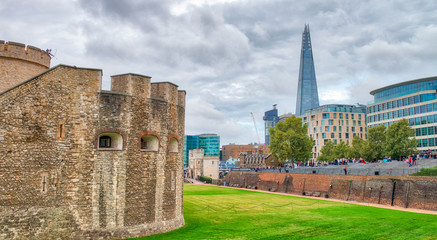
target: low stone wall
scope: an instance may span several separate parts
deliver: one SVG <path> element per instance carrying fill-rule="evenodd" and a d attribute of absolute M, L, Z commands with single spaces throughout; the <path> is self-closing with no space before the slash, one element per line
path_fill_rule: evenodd
<path fill-rule="evenodd" d="M 404 207 L 431 210 L 437 210 L 437 177 L 414 177 L 367 176 L 349 175 L 333 175 L 311 174 L 271 173 L 246 172 L 229 172 L 224 179 L 225 184 L 229 186 L 264 190 L 269 191 L 308 195 L 324 197 L 325 195 L 330 198 L 363 202 L 393 205 Z"/>

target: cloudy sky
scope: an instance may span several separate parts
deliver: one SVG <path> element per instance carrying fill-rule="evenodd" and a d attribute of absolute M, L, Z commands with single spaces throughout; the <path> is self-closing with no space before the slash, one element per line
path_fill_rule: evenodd
<path fill-rule="evenodd" d="M 152 76 L 152 82 L 171 81 L 187 92 L 186 121 L 186 134 L 216 133 L 220 135 L 222 144 L 234 143 L 245 144 L 258 141 L 250 112 L 254 114 L 260 138 L 264 143 L 263 114 L 276 103 L 280 114 L 295 113 L 299 62 L 302 32 L 306 23 L 310 25 L 320 104 L 340 103 L 349 104 L 362 103 L 367 104 L 372 98 L 368 91 L 398 82 L 437 75 L 437 1 L 425 0 L 421 1 L 341 0 L 336 1 L 314 0 L 299 1 L 283 0 L 74 0 L 2 0 L 0 6 L 1 40 L 25 43 L 44 49 L 51 49 L 55 56 L 52 60 L 52 66 L 63 64 L 103 69 L 105 83 L 104 88 L 109 89 L 109 76 L 129 72 Z"/>

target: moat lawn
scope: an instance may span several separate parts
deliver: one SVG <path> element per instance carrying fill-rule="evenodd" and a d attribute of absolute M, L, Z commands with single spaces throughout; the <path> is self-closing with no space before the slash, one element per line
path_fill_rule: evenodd
<path fill-rule="evenodd" d="M 421 214 L 357 205 L 265 193 L 211 186 L 184 184 L 184 214 L 186 225 L 182 228 L 171 232 L 138 239 L 254 239 L 300 239 L 304 238 L 321 239 L 437 239 L 437 215 Z"/>

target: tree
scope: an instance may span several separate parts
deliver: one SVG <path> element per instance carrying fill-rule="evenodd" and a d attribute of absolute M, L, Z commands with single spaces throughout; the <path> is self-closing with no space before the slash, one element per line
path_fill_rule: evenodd
<path fill-rule="evenodd" d="M 334 157 L 334 152 L 335 144 L 331 141 L 327 141 L 329 142 L 326 142 L 320 151 L 321 155 L 316 159 L 319 161 L 334 161 L 335 155 Z"/>
<path fill-rule="evenodd" d="M 373 158 L 376 158 L 376 160 L 382 160 L 385 154 L 386 131 L 386 127 L 383 125 L 378 125 L 368 130 L 368 135 L 367 140 L 369 144 L 370 149 L 373 151 Z M 367 160 L 371 160 L 373 159 L 369 159 Z"/>
<path fill-rule="evenodd" d="M 348 144 L 344 141 L 341 141 L 340 143 L 336 145 L 333 151 L 334 153 L 334 157 L 337 158 L 345 158 L 349 156 L 350 148 Z"/>
<path fill-rule="evenodd" d="M 386 132 L 386 140 L 385 149 L 386 153 L 394 159 L 400 159 L 401 156 L 406 156 L 412 154 L 417 153 L 417 145 L 418 141 L 414 137 L 416 132 L 409 125 L 407 119 L 403 119 L 389 126 Z"/>
<path fill-rule="evenodd" d="M 374 159 L 374 151 L 370 148 L 369 141 L 364 140 L 358 136 L 355 136 L 352 142 L 352 147 L 350 153 L 350 157 L 358 159 L 358 158 L 362 158 L 367 161 L 370 161 Z"/>
<path fill-rule="evenodd" d="M 355 136 L 352 141 L 352 147 L 350 148 L 349 157 L 357 159 L 361 157 L 361 149 L 363 146 L 363 142 L 365 141 L 358 136 Z"/>
<path fill-rule="evenodd" d="M 292 116 L 291 118 L 287 118 L 284 122 L 279 122 L 275 127 L 270 129 L 270 143 L 269 148 L 272 154 L 282 163 L 288 160 L 292 160 L 292 166 L 294 166 L 294 161 L 306 161 L 311 158 L 312 154 L 312 149 L 314 145 L 313 139 L 307 133 L 308 129 L 306 124 L 302 124 L 302 119 Z"/>

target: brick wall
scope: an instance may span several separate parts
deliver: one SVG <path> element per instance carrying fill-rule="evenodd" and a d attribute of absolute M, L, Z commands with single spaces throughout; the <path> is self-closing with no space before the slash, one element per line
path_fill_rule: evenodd
<path fill-rule="evenodd" d="M 247 188 L 255 188 L 270 191 L 274 191 L 298 194 L 310 194 L 319 193 L 323 197 L 325 193 L 331 198 L 364 202 L 386 204 L 391 204 L 392 196 L 394 189 L 393 204 L 397 206 L 433 210 L 437 210 L 437 177 L 401 177 L 379 176 L 339 175 L 305 174 L 273 173 L 241 172 L 231 172 L 225 177 L 225 181 L 231 186 Z"/>

